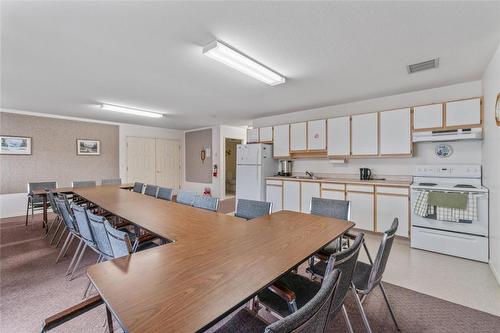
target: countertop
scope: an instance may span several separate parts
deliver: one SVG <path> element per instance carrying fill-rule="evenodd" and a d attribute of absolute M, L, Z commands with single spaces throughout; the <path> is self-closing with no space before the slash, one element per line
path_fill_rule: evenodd
<path fill-rule="evenodd" d="M 270 177 L 266 177 L 266 179 L 271 180 L 291 180 L 309 182 L 339 183 L 344 184 L 351 184 L 372 185 L 385 186 L 383 185 L 392 186 L 402 186 L 409 187 L 413 181 L 409 180 L 392 179 L 380 180 L 360 180 L 359 178 L 329 177 L 321 177 L 321 179 L 298 179 L 293 177 L 274 176 Z"/>

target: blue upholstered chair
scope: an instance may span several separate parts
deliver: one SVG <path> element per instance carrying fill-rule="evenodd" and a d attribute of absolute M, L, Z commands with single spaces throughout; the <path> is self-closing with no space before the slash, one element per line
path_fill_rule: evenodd
<path fill-rule="evenodd" d="M 138 193 L 142 193 L 144 185 L 143 183 L 139 182 L 135 182 L 133 187 L 132 191 Z"/>
<path fill-rule="evenodd" d="M 272 210 L 272 203 L 268 202 L 259 201 L 244 199 L 238 199 L 237 203 L 236 208 L 235 216 L 249 220 L 258 217 L 271 214 Z"/>
<path fill-rule="evenodd" d="M 28 219 L 30 208 L 31 210 L 31 221 L 33 221 L 34 213 L 35 210 L 40 211 L 38 210 L 43 210 L 43 199 L 41 196 L 33 194 L 33 191 L 38 190 L 48 190 L 57 188 L 57 182 L 53 181 L 48 182 L 32 182 L 28 183 L 28 191 L 27 206 L 25 226 L 29 225 L 28 224 Z"/>
<path fill-rule="evenodd" d="M 241 310 L 226 323 L 215 332 L 219 333 L 242 332 L 255 332 L 276 333 L 295 332 L 324 333 L 330 318 L 330 310 L 333 298 L 336 297 L 339 280 L 341 277 L 340 271 L 335 270 L 327 275 L 322 285 L 318 287 L 314 296 L 302 307 L 295 312 L 269 325 L 254 313 L 246 309 Z"/>
<path fill-rule="evenodd" d="M 200 195 L 196 195 L 194 198 L 193 203 L 193 207 L 200 208 L 216 212 L 218 209 L 219 202 L 219 198 L 213 197 L 204 196 Z"/>
<path fill-rule="evenodd" d="M 159 187 L 158 189 L 157 198 L 169 201 L 173 200 L 172 199 L 173 189 L 164 187 Z"/>
<path fill-rule="evenodd" d="M 121 178 L 118 178 L 114 179 L 102 179 L 101 184 L 104 185 L 121 185 L 122 183 L 122 182 Z"/>
<path fill-rule="evenodd" d="M 147 184 L 144 191 L 144 194 L 148 196 L 156 197 L 158 190 L 158 186 L 154 185 Z"/>
<path fill-rule="evenodd" d="M 178 191 L 176 199 L 176 202 L 182 204 L 192 206 L 194 201 L 194 197 L 197 195 L 196 192 L 182 191 Z"/>
<path fill-rule="evenodd" d="M 73 181 L 72 183 L 72 187 L 77 188 L 95 187 L 96 185 L 96 181 L 94 180 L 86 180 L 84 181 Z"/>

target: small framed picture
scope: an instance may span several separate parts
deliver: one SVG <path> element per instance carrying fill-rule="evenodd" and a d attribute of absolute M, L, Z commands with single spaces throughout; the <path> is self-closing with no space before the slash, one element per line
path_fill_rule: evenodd
<path fill-rule="evenodd" d="M 100 141 L 98 140 L 82 139 L 77 139 L 77 155 L 100 155 Z"/>
<path fill-rule="evenodd" d="M 31 155 L 31 137 L 24 137 L 10 136 L 0 135 L 0 154 L 11 155 Z"/>

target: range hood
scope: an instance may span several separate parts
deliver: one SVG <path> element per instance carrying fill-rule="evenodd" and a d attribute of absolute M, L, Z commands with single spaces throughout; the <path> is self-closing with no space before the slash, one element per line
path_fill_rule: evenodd
<path fill-rule="evenodd" d="M 413 142 L 432 142 L 447 141 L 470 140 L 478 140 L 482 139 L 482 128 L 463 128 L 463 129 L 436 131 L 414 132 L 413 135 Z"/>

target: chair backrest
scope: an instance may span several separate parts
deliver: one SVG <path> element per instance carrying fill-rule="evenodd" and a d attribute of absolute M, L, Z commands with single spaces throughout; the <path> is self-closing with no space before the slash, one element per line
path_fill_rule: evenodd
<path fill-rule="evenodd" d="M 334 318 L 342 306 L 349 290 L 356 266 L 361 247 L 363 244 L 364 233 L 359 233 L 350 247 L 337 253 L 331 255 L 331 260 L 333 260 L 333 268 L 338 269 L 341 273 L 340 281 L 332 301 L 330 313 L 331 318 Z"/>
<path fill-rule="evenodd" d="M 172 200 L 173 189 L 164 187 L 159 187 L 158 189 L 157 198 L 170 201 Z"/>
<path fill-rule="evenodd" d="M 54 197 L 54 200 L 62 218 L 64 223 L 70 232 L 72 232 L 78 234 L 78 229 L 75 221 L 66 198 L 64 197 Z"/>
<path fill-rule="evenodd" d="M 219 198 L 213 197 L 204 196 L 200 195 L 196 195 L 194 198 L 193 202 L 193 206 L 197 208 L 200 208 L 216 212 L 218 209 L 219 202 Z"/>
<path fill-rule="evenodd" d="M 116 229 L 106 220 L 104 223 L 105 229 L 108 235 L 108 237 L 112 250 L 114 258 L 117 258 L 129 255 L 132 249 L 129 237 L 127 233 Z"/>
<path fill-rule="evenodd" d="M 382 240 L 378 250 L 377 255 L 373 264 L 372 263 L 372 268 L 368 282 L 367 287 L 368 292 L 376 286 L 377 286 L 382 278 L 388 260 L 395 236 L 399 223 L 398 218 L 394 218 L 393 222 L 391 226 L 388 230 L 384 232 Z"/>
<path fill-rule="evenodd" d="M 144 191 L 144 194 L 150 196 L 156 197 L 158 189 L 158 186 L 154 185 L 147 184 Z"/>
<path fill-rule="evenodd" d="M 312 197 L 311 202 L 311 214 L 322 216 L 331 217 L 344 220 L 350 220 L 350 201 L 343 200 L 329 199 Z"/>
<path fill-rule="evenodd" d="M 288 316 L 273 323 L 266 327 L 265 332 L 268 333 L 302 332 L 306 333 L 324 333 L 328 321 L 331 304 L 341 275 L 339 270 L 335 270 L 329 274 L 327 274 L 317 294 L 307 303 L 297 311 Z"/>
<path fill-rule="evenodd" d="M 101 184 L 104 185 L 121 185 L 122 183 L 121 177 L 116 179 L 102 179 Z"/>
<path fill-rule="evenodd" d="M 272 208 L 272 203 L 268 202 L 251 200 L 245 199 L 238 199 L 236 207 L 235 217 L 239 217 L 244 218 L 248 220 L 261 216 L 267 215 L 271 214 Z"/>
<path fill-rule="evenodd" d="M 95 242 L 97 248 L 106 259 L 113 259 L 114 257 L 110 241 L 105 227 L 105 223 L 106 219 L 101 216 L 93 214 L 90 210 L 86 210 L 87 215 L 91 229 Z"/>
<path fill-rule="evenodd" d="M 51 191 L 53 190 L 48 189 L 47 191 L 46 189 L 46 194 L 51 207 L 53 212 L 58 215 L 60 215 L 60 213 L 58 209 L 57 205 L 54 199 L 55 197 L 53 192 Z"/>
<path fill-rule="evenodd" d="M 32 201 L 37 203 L 43 201 L 43 198 L 40 196 L 32 194 L 34 190 L 48 190 L 57 188 L 57 182 L 53 181 L 48 181 L 50 182 L 29 182 L 27 188 L 28 186 L 28 195 L 32 197 Z"/>
<path fill-rule="evenodd" d="M 144 185 L 144 184 L 140 182 L 136 182 L 134 183 L 133 192 L 139 193 L 143 193 L 142 192 Z"/>
<path fill-rule="evenodd" d="M 80 232 L 80 237 L 89 245 L 95 248 L 97 247 L 94 238 L 88 218 L 84 207 L 82 207 L 72 202 L 71 208 Z"/>
<path fill-rule="evenodd" d="M 192 206 L 194 201 L 194 197 L 197 195 L 196 192 L 182 191 L 178 191 L 176 199 L 177 204 L 178 203 Z"/>
<path fill-rule="evenodd" d="M 88 180 L 86 181 L 73 181 L 72 183 L 72 187 L 77 188 L 94 187 L 96 186 L 96 181 L 94 180 Z"/>

